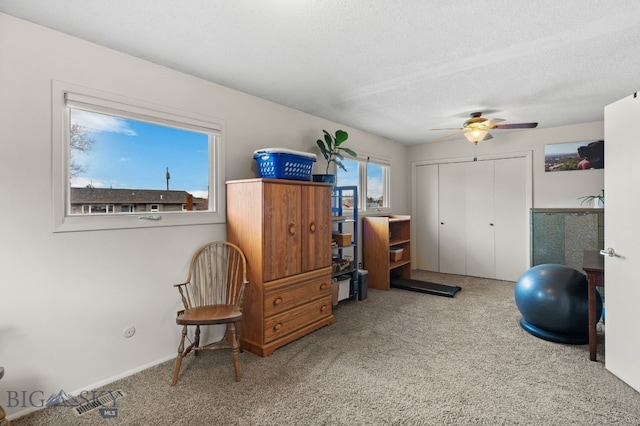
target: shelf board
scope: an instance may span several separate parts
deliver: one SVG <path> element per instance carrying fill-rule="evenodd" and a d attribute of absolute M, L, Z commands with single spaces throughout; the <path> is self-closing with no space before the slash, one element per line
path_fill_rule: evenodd
<path fill-rule="evenodd" d="M 341 218 L 343 219 L 334 219 L 333 218 L 332 223 L 336 224 L 337 223 L 355 223 L 355 220 L 353 219 Z"/>
<path fill-rule="evenodd" d="M 398 245 L 406 243 L 410 243 L 410 239 L 392 239 L 389 241 L 389 245 L 391 246 Z"/>
<path fill-rule="evenodd" d="M 410 260 L 399 260 L 401 261 L 394 262 L 390 262 L 389 268 L 392 269 L 394 269 L 405 265 L 410 264 Z"/>
<path fill-rule="evenodd" d="M 395 222 L 408 221 L 410 220 L 410 216 L 403 216 L 397 215 L 399 216 L 389 216 L 389 222 L 391 223 Z"/>
<path fill-rule="evenodd" d="M 344 275 L 349 275 L 353 274 L 356 270 L 355 268 L 347 270 L 338 272 L 332 272 L 332 278 L 333 278 Z"/>
<path fill-rule="evenodd" d="M 355 247 L 355 244 L 354 243 L 344 246 L 332 246 L 332 250 L 344 249 L 351 248 Z"/>

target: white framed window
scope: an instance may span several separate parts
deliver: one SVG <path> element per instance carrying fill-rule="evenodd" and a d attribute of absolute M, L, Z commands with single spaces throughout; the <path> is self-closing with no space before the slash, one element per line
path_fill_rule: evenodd
<path fill-rule="evenodd" d="M 359 196 L 358 205 L 360 211 L 374 213 L 391 211 L 390 186 L 390 163 L 388 160 L 377 158 L 370 156 L 359 156 L 355 159 L 344 159 L 343 163 L 347 171 L 338 168 L 337 177 L 337 186 L 357 186 Z"/>
<path fill-rule="evenodd" d="M 224 223 L 225 218 L 224 191 L 224 122 L 214 118 L 53 80 L 52 89 L 53 215 L 55 232 Z M 85 206 L 90 206 L 91 215 L 86 215 Z"/>

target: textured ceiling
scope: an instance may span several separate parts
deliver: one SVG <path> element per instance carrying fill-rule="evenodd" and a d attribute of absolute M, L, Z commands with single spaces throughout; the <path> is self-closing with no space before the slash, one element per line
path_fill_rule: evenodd
<path fill-rule="evenodd" d="M 538 121 L 541 128 L 603 120 L 603 107 L 640 89 L 640 2 L 636 0 L 565 0 L 561 1 L 483 0 L 241 0 L 0 0 L 1 11 L 168 67 L 405 144 L 425 143 L 448 133 L 431 128 L 460 127 L 471 112 L 483 110 L 485 116 L 503 118 L 508 123 Z M 493 131 L 495 137 L 514 130 Z"/>

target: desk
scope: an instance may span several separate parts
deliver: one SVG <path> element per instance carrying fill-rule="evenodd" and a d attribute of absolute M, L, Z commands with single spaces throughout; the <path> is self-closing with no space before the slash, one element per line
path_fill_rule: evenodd
<path fill-rule="evenodd" d="M 596 317 L 596 286 L 604 287 L 604 257 L 597 251 L 585 250 L 583 254 L 583 270 L 587 273 L 588 283 L 588 310 L 589 332 L 589 343 L 590 361 L 597 361 L 596 327 L 598 320 Z"/>

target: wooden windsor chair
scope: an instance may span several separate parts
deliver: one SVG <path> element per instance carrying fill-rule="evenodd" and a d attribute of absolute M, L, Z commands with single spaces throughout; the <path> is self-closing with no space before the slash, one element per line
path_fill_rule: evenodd
<path fill-rule="evenodd" d="M 246 277 L 247 271 L 245 255 L 238 246 L 228 242 L 218 241 L 209 243 L 199 248 L 192 257 L 187 278 L 184 283 L 176 284 L 181 296 L 184 308 L 177 313 L 176 323 L 183 326 L 177 357 L 175 361 L 172 386 L 177 382 L 183 358 L 192 350 L 196 356 L 203 350 L 231 349 L 236 381 L 240 381 L 241 373 L 239 361 L 239 333 L 237 325 L 242 320 L 243 296 L 244 290 L 248 282 Z M 201 346 L 200 337 L 200 326 L 226 324 L 226 334 L 220 341 Z M 196 327 L 193 340 L 185 349 L 185 343 L 188 333 L 188 327 Z"/>

